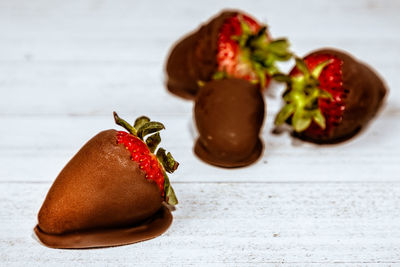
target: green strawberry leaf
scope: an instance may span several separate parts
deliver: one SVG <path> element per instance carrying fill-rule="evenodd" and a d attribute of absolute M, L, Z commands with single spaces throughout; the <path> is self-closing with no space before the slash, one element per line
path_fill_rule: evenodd
<path fill-rule="evenodd" d="M 299 109 L 297 109 L 294 114 L 292 118 L 292 122 L 294 130 L 297 132 L 301 132 L 308 128 L 310 125 L 312 121 L 311 117 L 307 116 L 307 114 L 305 114 L 303 110 Z"/>
<path fill-rule="evenodd" d="M 281 38 L 283 39 L 277 39 L 273 41 L 268 44 L 268 50 L 273 53 L 279 56 L 285 56 L 290 55 L 292 54 L 288 52 L 288 49 L 290 45 L 287 39 Z"/>
<path fill-rule="evenodd" d="M 333 60 L 327 60 L 319 64 L 315 67 L 311 73 L 312 77 L 315 77 L 313 78 L 318 79 L 322 71 L 325 67 L 333 62 Z"/>
<path fill-rule="evenodd" d="M 281 73 L 274 73 L 276 74 L 272 75 L 272 79 L 273 79 L 278 82 L 290 83 L 291 81 L 290 75 L 289 77 L 288 75 Z"/>
<path fill-rule="evenodd" d="M 138 130 L 140 128 L 146 123 L 150 122 L 150 119 L 149 118 L 145 116 L 140 116 L 142 117 L 139 117 L 135 120 L 134 125 L 134 127 Z"/>
<path fill-rule="evenodd" d="M 319 109 L 318 109 L 314 111 L 313 116 L 313 121 L 317 123 L 322 129 L 325 129 L 326 127 L 326 122 L 325 118 Z"/>
<path fill-rule="evenodd" d="M 143 140 L 143 137 L 149 134 L 160 131 L 160 130 L 165 129 L 164 125 L 162 123 L 158 122 L 148 122 L 144 124 L 138 129 L 137 134 L 138 137 Z"/>
<path fill-rule="evenodd" d="M 247 35 L 253 34 L 252 33 L 252 32 L 249 26 L 246 22 L 241 19 L 240 21 L 241 25 L 242 32 Z"/>
<path fill-rule="evenodd" d="M 320 98 L 326 98 L 332 100 L 333 100 L 333 96 L 328 92 L 324 90 L 320 89 L 318 95 Z"/>
<path fill-rule="evenodd" d="M 170 152 L 166 153 L 166 150 L 160 147 L 157 151 L 156 155 L 159 160 L 163 166 L 165 170 L 169 173 L 172 173 L 178 168 L 179 164 L 176 160 L 175 162 L 175 160 Z"/>
<path fill-rule="evenodd" d="M 150 136 L 146 139 L 146 143 L 149 149 L 153 154 L 154 152 L 159 144 L 160 144 L 161 140 L 161 138 L 159 132 L 156 133 Z"/>
<path fill-rule="evenodd" d="M 291 77 L 291 83 L 292 89 L 293 91 L 302 92 L 304 95 L 304 89 L 307 87 L 307 83 L 308 81 L 304 75 L 296 75 L 298 76 Z"/>
<path fill-rule="evenodd" d="M 298 58 L 296 56 L 295 60 L 296 62 L 296 66 L 299 70 L 301 72 L 305 75 L 304 76 L 308 77 L 310 75 L 309 70 L 306 64 L 303 60 L 304 59 Z"/>
<path fill-rule="evenodd" d="M 175 193 L 171 185 L 170 186 L 170 182 L 169 178 L 165 172 L 165 171 L 163 172 L 164 176 L 164 185 L 165 199 L 168 204 L 173 206 L 178 204 L 178 201 Z"/>
<path fill-rule="evenodd" d="M 274 125 L 280 125 L 284 123 L 295 111 L 296 108 L 294 104 L 286 104 L 279 112 L 275 119 Z"/>
<path fill-rule="evenodd" d="M 265 72 L 261 69 L 263 68 L 260 63 L 254 62 L 253 65 L 253 67 L 258 78 L 258 82 L 260 83 L 260 87 L 263 88 L 265 87 L 266 81 Z M 257 80 L 256 81 L 257 83 Z"/>
<path fill-rule="evenodd" d="M 319 107 L 319 98 L 325 98 L 333 100 L 333 96 L 328 92 L 320 88 L 319 80 L 318 79 L 324 68 L 332 62 L 332 60 L 325 61 L 319 64 L 310 72 L 304 60 L 296 57 L 296 66 L 300 73 L 286 78 L 283 74 L 278 74 L 271 77 L 277 80 L 286 82 L 287 88 L 283 94 L 283 98 L 286 103 L 279 113 L 277 115 L 275 119 L 275 124 L 278 125 L 286 122 L 289 117 L 292 116 L 291 123 L 294 131 L 301 132 L 307 129 L 313 121 L 322 129 L 326 129 L 326 120 Z"/>
<path fill-rule="evenodd" d="M 267 47 L 269 42 L 267 37 L 266 30 L 267 29 L 266 26 L 263 26 L 255 35 L 253 34 L 248 35 L 248 39 L 246 43 L 245 42 L 245 47 L 254 48 L 254 49 L 257 48 L 261 50 L 265 51 Z"/>
<path fill-rule="evenodd" d="M 265 25 L 263 25 L 259 30 L 256 35 L 255 38 L 262 38 L 262 39 L 266 38 L 267 26 Z"/>
<path fill-rule="evenodd" d="M 213 76 L 213 80 L 219 80 L 223 79 L 227 77 L 227 75 L 225 71 L 218 71 L 214 73 Z"/>
<path fill-rule="evenodd" d="M 134 127 L 124 120 L 118 116 L 118 115 L 114 110 L 113 114 L 114 118 L 116 124 L 121 126 L 127 130 L 127 131 L 133 135 L 137 136 L 137 131 Z"/>

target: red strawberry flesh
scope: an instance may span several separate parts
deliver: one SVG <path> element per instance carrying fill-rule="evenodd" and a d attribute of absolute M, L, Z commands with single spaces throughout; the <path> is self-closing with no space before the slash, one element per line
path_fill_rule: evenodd
<path fill-rule="evenodd" d="M 118 131 L 117 136 L 117 140 L 119 144 L 123 144 L 127 150 L 129 150 L 131 154 L 132 160 L 138 163 L 140 167 L 146 174 L 146 179 L 156 182 L 163 196 L 164 196 L 164 177 L 161 164 L 153 153 L 152 154 L 146 144 L 139 138 L 128 133 L 123 131 Z"/>
<path fill-rule="evenodd" d="M 262 28 L 255 20 L 248 16 L 243 14 L 236 14 L 238 15 L 226 19 L 221 28 L 218 38 L 218 50 L 217 55 L 218 67 L 218 71 L 226 72 L 227 75 L 248 80 L 256 80 L 257 76 L 252 67 L 250 62 L 242 60 L 241 49 L 238 42 L 234 37 L 238 37 L 243 34 L 242 23 L 245 23 L 250 30 L 252 34 L 255 34 Z"/>

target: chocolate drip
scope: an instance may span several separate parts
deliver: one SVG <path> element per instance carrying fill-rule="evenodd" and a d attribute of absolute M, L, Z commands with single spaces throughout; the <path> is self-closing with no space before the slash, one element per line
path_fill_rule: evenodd
<path fill-rule="evenodd" d="M 99 229 L 78 231 L 61 234 L 49 234 L 45 232 L 37 225 L 34 229 L 35 234 L 44 245 L 51 248 L 66 248 L 70 249 L 83 248 L 94 248 L 116 246 L 130 244 L 147 240 L 157 237 L 166 231 L 172 222 L 172 215 L 170 211 L 166 206 L 162 206 L 156 213 L 146 220 L 140 223 L 130 226 L 105 229 Z"/>

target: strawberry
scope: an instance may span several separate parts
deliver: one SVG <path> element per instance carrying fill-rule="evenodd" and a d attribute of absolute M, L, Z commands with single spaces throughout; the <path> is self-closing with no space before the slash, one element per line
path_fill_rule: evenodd
<path fill-rule="evenodd" d="M 276 61 L 285 61 L 291 58 L 291 53 L 287 50 L 289 45 L 286 39 L 279 39 L 272 41 L 266 30 L 267 26 L 262 26 L 252 18 L 242 13 L 239 13 L 234 16 L 227 18 L 221 26 L 217 42 L 218 49 L 217 54 L 218 69 L 212 78 L 217 79 L 225 77 L 230 77 L 239 78 L 251 81 L 255 83 L 259 83 L 260 88 L 265 88 L 268 84 L 270 80 L 270 76 L 278 72 L 276 65 Z"/>
<path fill-rule="evenodd" d="M 92 137 L 72 158 L 61 171 L 52 185 L 38 214 L 38 223 L 34 230 L 41 243 L 51 248 L 84 248 L 113 246 L 129 244 L 146 240 L 159 236 L 168 229 L 172 222 L 172 215 L 170 206 L 178 203 L 166 173 L 175 171 L 179 164 L 162 148 L 156 149 L 161 140 L 158 132 L 164 128 L 162 123 L 152 121 L 144 116 L 137 119 L 133 126 L 122 119 L 114 112 L 114 118 L 117 124 L 122 126 L 128 131 L 105 130 Z"/>
<path fill-rule="evenodd" d="M 271 76 L 279 72 L 275 62 L 291 59 L 291 54 L 288 50 L 289 45 L 286 39 L 272 40 L 267 31 L 267 27 L 260 24 L 252 18 L 240 11 L 223 11 L 193 33 L 187 36 L 176 44 L 169 55 L 166 66 L 168 90 L 177 95 L 185 98 L 194 99 L 199 89 L 199 85 L 209 81 L 228 77 L 248 80 L 259 85 L 260 89 L 265 88 L 268 84 Z"/>
<path fill-rule="evenodd" d="M 283 95 L 285 104 L 276 117 L 275 124 L 279 125 L 285 122 L 291 124 L 296 135 L 304 139 L 318 143 L 334 143 L 350 138 L 360 130 L 375 114 L 382 102 L 386 89 L 381 79 L 368 67 L 347 54 L 338 50 L 326 49 L 316 51 L 310 54 L 303 59 L 296 58 L 296 65 L 287 76 L 283 75 L 275 75 L 276 79 L 286 82 L 287 87 Z"/>
<path fill-rule="evenodd" d="M 158 149 L 156 155 L 154 153 L 161 140 L 158 131 L 164 129 L 164 125 L 158 122 L 151 122 L 149 118 L 144 116 L 137 118 L 133 126 L 122 119 L 114 111 L 114 119 L 117 124 L 125 128 L 129 132 L 122 131 L 118 131 L 117 136 L 117 144 L 123 144 L 127 150 L 131 153 L 132 160 L 138 163 L 140 167 L 146 174 L 146 179 L 154 181 L 158 186 L 162 195 L 169 204 L 173 205 L 177 204 L 177 200 L 174 191 L 170 185 L 169 179 L 166 172 L 172 173 L 178 168 L 179 163 L 175 161 L 170 152 L 166 154 L 165 149 L 161 148 Z M 155 133 L 144 141 L 143 137 L 151 133 Z"/>

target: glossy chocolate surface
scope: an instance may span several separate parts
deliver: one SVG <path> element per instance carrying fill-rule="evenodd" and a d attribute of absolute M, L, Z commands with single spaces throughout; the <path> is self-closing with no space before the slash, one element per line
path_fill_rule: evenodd
<path fill-rule="evenodd" d="M 61 234 L 49 234 L 42 231 L 38 225 L 33 229 L 38 238 L 45 246 L 53 248 L 67 248 L 71 249 L 82 248 L 94 248 L 114 246 L 124 245 L 147 240 L 159 236 L 167 230 L 172 222 L 172 215 L 168 207 L 162 206 L 154 215 L 142 222 L 129 226 L 106 229 L 100 229 L 77 231 Z"/>
<path fill-rule="evenodd" d="M 121 144 L 117 144 L 116 130 L 108 130 L 99 133 L 85 144 L 69 162 L 60 173 L 51 187 L 39 212 L 38 219 L 39 239 L 46 245 L 54 247 L 63 247 L 61 245 L 45 243 L 49 238 L 39 238 L 55 234 L 59 238 L 74 233 L 78 234 L 106 229 L 119 229 L 129 227 L 145 225 L 147 220 L 151 218 L 161 210 L 163 201 L 160 191 L 155 182 L 147 180 L 144 172 L 139 169 L 139 165 L 131 159 L 130 152 Z M 155 237 L 155 233 L 160 234 L 167 229 L 172 220 L 157 220 L 157 225 L 163 230 L 157 232 L 155 228 L 148 232 L 147 239 Z M 107 246 L 107 240 L 100 241 L 102 235 L 99 235 L 98 242 L 103 246 Z M 132 236 L 132 240 L 125 243 L 132 243 L 138 240 Z M 145 231 L 143 231 L 139 239 L 144 239 Z M 93 234 L 90 240 L 94 239 Z"/>
<path fill-rule="evenodd" d="M 227 79 L 221 80 L 211 81 L 201 88 L 195 102 L 194 113 L 197 128 L 199 133 L 199 137 L 195 145 L 194 151 L 199 158 L 206 162 L 217 166 L 226 167 L 239 167 L 249 165 L 258 159 L 261 154 L 263 147 L 259 137 L 264 117 L 264 102 L 262 94 L 256 85 L 244 80 L 238 79 Z"/>

